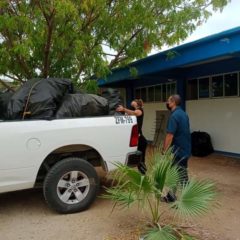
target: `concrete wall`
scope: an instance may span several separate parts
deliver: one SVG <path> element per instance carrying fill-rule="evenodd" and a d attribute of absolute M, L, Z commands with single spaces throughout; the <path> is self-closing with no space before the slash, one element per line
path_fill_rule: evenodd
<path fill-rule="evenodd" d="M 186 101 L 186 109 L 190 118 L 191 130 L 195 131 L 199 130 L 208 132 L 211 136 L 213 145 L 215 150 L 240 154 L 240 98 L 235 98 L 213 99 Z"/>
<path fill-rule="evenodd" d="M 204 131 L 208 132 L 211 136 L 213 145 L 215 150 L 220 151 L 233 153 L 240 154 L 240 98 L 235 98 L 213 99 L 205 99 L 190 101 L 186 101 L 186 110 L 189 116 L 190 120 L 191 131 Z M 144 108 L 145 115 L 144 117 L 143 132 L 147 139 L 151 141 L 154 139 L 155 128 L 156 110 L 166 110 L 164 103 L 145 103 Z"/>
<path fill-rule="evenodd" d="M 146 138 L 151 141 L 154 139 L 155 128 L 156 112 L 158 110 L 166 110 L 165 103 L 145 103 L 144 106 L 144 118 L 143 129 L 143 133 Z"/>

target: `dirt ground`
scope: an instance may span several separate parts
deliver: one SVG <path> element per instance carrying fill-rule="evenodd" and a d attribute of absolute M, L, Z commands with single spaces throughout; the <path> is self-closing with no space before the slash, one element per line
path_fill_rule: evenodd
<path fill-rule="evenodd" d="M 137 240 L 144 220 L 140 212 L 137 208 L 128 210 L 116 210 L 111 215 L 112 202 L 104 199 L 98 198 L 94 203 L 89 210 L 80 213 L 68 215 L 60 215 L 48 209 L 44 201 L 42 193 L 40 189 L 31 190 L 2 194 L 0 196 L 0 240 L 48 240 L 52 239 L 67 240 Z M 190 171 L 190 175 L 199 178 L 206 178 L 214 180 L 220 193 L 219 200 L 220 206 L 205 217 L 199 220 L 195 223 L 184 223 L 192 233 L 198 235 L 200 240 L 240 240 L 240 159 L 236 160 L 216 155 L 212 155 L 206 158 L 191 158 L 189 167 Z"/>

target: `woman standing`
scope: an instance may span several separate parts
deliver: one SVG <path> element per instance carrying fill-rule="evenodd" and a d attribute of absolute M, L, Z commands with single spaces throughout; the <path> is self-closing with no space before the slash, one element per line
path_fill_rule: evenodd
<path fill-rule="evenodd" d="M 143 136 L 142 129 L 144 115 L 143 106 L 143 101 L 140 99 L 136 99 L 131 102 L 131 107 L 134 109 L 128 109 L 120 105 L 116 110 L 118 112 L 125 112 L 125 114 L 129 115 L 133 115 L 137 117 L 137 122 L 139 134 L 138 149 L 138 150 L 142 152 L 142 157 L 140 162 L 138 165 L 138 170 L 143 174 L 145 174 L 146 170 L 145 159 L 145 154 L 147 145 L 147 141 L 145 137 Z"/>

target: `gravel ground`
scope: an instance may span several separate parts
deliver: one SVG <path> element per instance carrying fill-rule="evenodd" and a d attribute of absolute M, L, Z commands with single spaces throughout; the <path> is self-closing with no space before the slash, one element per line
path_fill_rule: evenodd
<path fill-rule="evenodd" d="M 68 215 L 60 215 L 48 209 L 44 201 L 42 193 L 40 189 L 29 190 L 9 193 L 0 195 L 0 240 L 13 240 L 17 239 L 28 240 L 51 240 L 49 239 L 68 240 L 137 240 L 142 228 L 144 221 L 140 211 L 136 208 L 128 210 L 116 210 L 111 214 L 112 205 L 111 201 L 99 198 L 94 203 L 89 210 L 80 213 Z M 212 155 L 206 158 L 191 158 L 189 167 L 190 171 L 190 175 L 199 178 L 209 178 L 215 180 L 220 193 L 219 200 L 220 206 L 208 215 L 195 223 L 183 223 L 188 231 L 198 236 L 202 240 L 240 240 L 240 229 L 239 225 L 240 207 L 240 160 L 235 160 L 216 155 Z"/>

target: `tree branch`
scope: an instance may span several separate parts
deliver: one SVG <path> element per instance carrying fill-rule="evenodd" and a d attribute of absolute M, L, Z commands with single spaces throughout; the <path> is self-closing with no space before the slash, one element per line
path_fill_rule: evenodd
<path fill-rule="evenodd" d="M 41 11 L 46 21 L 47 25 L 47 36 L 46 43 L 44 46 L 44 56 L 42 73 L 44 78 L 47 78 L 49 74 L 50 64 L 50 57 L 49 59 L 51 45 L 52 43 L 52 38 L 54 21 L 55 9 L 51 9 L 50 14 L 47 14 L 41 4 L 41 1 L 37 1 L 37 4 Z"/>
<path fill-rule="evenodd" d="M 75 40 L 76 39 L 72 39 L 72 41 L 70 41 L 67 47 L 60 52 L 59 53 L 59 58 L 58 56 L 56 60 L 53 64 L 53 65 L 59 63 L 61 63 L 68 51 L 73 47 L 73 44 Z M 52 72 L 53 76 L 56 71 L 55 69 L 54 72 L 52 68 Z"/>
<path fill-rule="evenodd" d="M 112 48 L 109 46 L 111 45 L 106 43 L 102 43 L 100 44 L 109 48 Z"/>
<path fill-rule="evenodd" d="M 100 44 L 98 39 L 97 38 L 95 42 L 88 50 L 87 48 L 86 54 L 87 56 L 90 55 L 93 49 Z M 84 63 L 80 63 L 79 70 L 76 76 L 76 80 L 78 80 L 85 67 L 85 64 Z"/>
<path fill-rule="evenodd" d="M 18 54 L 16 54 L 16 56 L 18 63 L 21 67 L 25 73 L 26 77 L 27 78 L 31 78 L 31 72 L 30 72 L 26 63 L 24 60 L 24 58 Z M 14 47 L 13 41 L 10 34 L 6 28 L 5 35 L 7 36 L 5 37 L 9 46 L 13 49 Z"/>
<path fill-rule="evenodd" d="M 86 24 L 84 20 L 84 24 L 82 26 L 81 31 L 84 32 L 90 25 L 91 27 L 92 22 L 93 24 L 95 20 L 98 19 L 99 15 L 99 13 L 94 16 L 94 9 L 92 8 L 88 16 L 86 16 Z"/>
<path fill-rule="evenodd" d="M 111 56 L 116 57 L 117 55 L 116 54 L 112 54 L 103 52 L 103 54 L 107 56 Z"/>
<path fill-rule="evenodd" d="M 45 11 L 41 8 L 43 14 L 46 20 L 47 24 L 47 38 L 46 43 L 44 47 L 44 52 L 43 69 L 43 77 L 46 78 L 47 78 L 49 74 L 50 64 L 50 50 L 52 43 L 53 28 L 54 22 L 55 9 L 52 9 L 52 10 L 50 14 L 51 15 L 47 15 Z"/>
<path fill-rule="evenodd" d="M 118 52 L 116 55 L 116 57 L 112 60 L 111 61 L 109 65 L 108 64 L 109 68 L 111 68 L 118 63 L 122 61 L 127 59 L 129 57 L 125 56 L 122 56 L 123 53 L 126 48 L 134 38 L 138 35 L 143 31 L 144 27 L 140 27 L 142 28 L 137 29 L 132 35 L 125 43 L 122 47 Z M 149 11 L 155 16 L 157 15 L 159 14 L 161 13 L 155 13 L 154 15 L 155 8 L 153 8 Z M 162 11 L 161 12 L 162 14 Z"/>
<path fill-rule="evenodd" d="M 0 82 L 4 87 L 13 92 L 15 92 L 14 88 L 13 88 L 7 84 L 4 80 L 0 79 Z"/>
<path fill-rule="evenodd" d="M 121 48 L 116 55 L 116 57 L 110 62 L 109 67 L 110 68 L 112 68 L 118 61 L 118 60 L 121 56 L 125 49 L 132 40 L 143 30 L 143 27 L 142 27 L 139 29 L 134 33 L 132 35 L 124 44 Z"/>
<path fill-rule="evenodd" d="M 123 56 L 119 57 L 116 63 L 117 64 L 129 58 L 128 56 Z"/>
<path fill-rule="evenodd" d="M 48 77 L 49 73 L 50 63 L 50 59 L 49 59 L 51 44 L 52 40 L 53 26 L 53 22 L 54 21 L 50 20 L 49 23 L 47 35 L 47 39 L 44 49 L 44 54 L 45 52 L 44 58 L 43 71 L 43 75 L 46 79 Z"/>
<path fill-rule="evenodd" d="M 17 78 L 8 74 L 5 74 L 3 75 L 15 81 L 17 81 L 23 83 L 25 82 L 23 80 L 18 77 L 20 76 L 17 76 Z"/>
<path fill-rule="evenodd" d="M 84 69 L 84 64 L 81 63 L 79 67 L 79 69 L 75 79 L 78 80 L 80 76 Z"/>
<path fill-rule="evenodd" d="M 19 16 L 19 15 L 16 8 L 15 7 L 13 2 L 11 1 L 9 1 L 10 6 L 8 7 L 10 7 L 9 10 L 16 15 Z"/>

